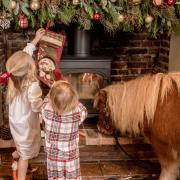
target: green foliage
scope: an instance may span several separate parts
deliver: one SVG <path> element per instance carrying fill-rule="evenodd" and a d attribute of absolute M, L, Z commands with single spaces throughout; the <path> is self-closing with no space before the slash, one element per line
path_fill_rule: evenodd
<path fill-rule="evenodd" d="M 60 3 L 54 3 L 50 1 L 46 0 L 42 6 L 42 1 L 39 0 L 41 6 L 39 10 L 33 11 L 30 9 L 29 5 L 31 1 L 29 0 L 16 0 L 17 5 L 14 10 L 10 9 L 11 0 L 0 0 L 0 14 L 3 14 L 4 11 L 9 11 L 10 14 L 12 14 L 14 23 L 17 27 L 19 15 L 23 13 L 28 17 L 29 23 L 32 28 L 36 28 L 41 27 L 45 25 L 49 19 L 56 23 L 60 23 L 68 25 L 72 22 L 76 22 L 83 28 L 87 30 L 91 29 L 93 27 L 94 19 L 94 14 L 99 12 L 100 16 L 99 24 L 100 22 L 106 31 L 112 33 L 119 29 L 126 32 L 141 31 L 145 30 L 150 33 L 151 37 L 157 37 L 158 34 L 168 33 L 169 34 L 180 29 L 180 5 L 167 6 L 163 7 L 164 8 L 153 5 L 152 0 L 142 0 L 140 4 L 138 5 L 133 4 L 133 0 L 117 0 L 113 3 L 109 0 L 79 0 L 79 5 L 74 5 L 72 0 L 60 0 Z M 150 24 L 145 23 L 145 19 L 147 15 L 153 16 L 153 20 Z M 120 23 L 118 18 L 120 14 L 124 16 L 124 21 Z"/>
<path fill-rule="evenodd" d="M 57 13 L 57 16 L 61 23 L 68 25 L 69 25 L 75 16 L 76 14 L 76 10 L 71 4 L 67 5 L 64 4 L 60 6 Z"/>
<path fill-rule="evenodd" d="M 10 0 L 2 0 L 2 5 L 7 9 L 11 9 L 9 8 L 10 6 Z"/>
<path fill-rule="evenodd" d="M 42 27 L 46 22 L 47 24 L 47 19 L 49 19 L 50 18 L 48 12 L 47 8 L 45 7 L 43 8 L 42 8 L 38 11 L 38 15 L 36 16 L 38 16 L 39 26 Z"/>
<path fill-rule="evenodd" d="M 90 30 L 92 28 L 92 24 L 91 20 L 89 16 L 83 9 L 79 9 L 77 12 L 77 18 L 76 18 L 78 23 L 82 28 L 86 30 Z"/>

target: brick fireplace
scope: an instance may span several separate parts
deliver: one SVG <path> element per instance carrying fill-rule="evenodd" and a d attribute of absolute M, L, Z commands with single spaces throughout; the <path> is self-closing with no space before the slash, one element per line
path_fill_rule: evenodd
<path fill-rule="evenodd" d="M 146 33 L 128 33 L 118 32 L 111 36 L 103 31 L 102 27 L 95 27 L 91 32 L 91 47 L 90 52 L 91 56 L 87 58 L 83 57 L 77 57 L 73 59 L 72 56 L 68 55 L 69 51 L 68 46 L 69 48 L 71 42 L 71 38 L 68 38 L 68 32 L 67 35 L 67 41 L 64 48 L 63 55 L 61 61 L 62 72 L 66 74 L 70 73 L 94 73 L 99 72 L 103 76 L 104 80 L 103 86 L 109 84 L 111 78 L 111 83 L 115 83 L 120 82 L 127 81 L 143 74 L 160 72 L 164 72 L 168 71 L 169 51 L 170 38 L 166 36 L 160 36 L 156 39 L 152 39 L 148 37 Z M 19 33 L 13 33 L 12 31 L 8 31 L 0 34 L 0 62 L 3 63 L 6 56 L 8 57 L 14 52 L 21 49 L 26 45 L 27 41 L 33 37 L 33 32 L 27 32 L 27 34 Z M 1 64 L 1 69 L 3 72 L 3 69 Z M 91 63 L 95 61 L 95 64 Z M 111 69 L 109 70 L 109 66 Z"/>

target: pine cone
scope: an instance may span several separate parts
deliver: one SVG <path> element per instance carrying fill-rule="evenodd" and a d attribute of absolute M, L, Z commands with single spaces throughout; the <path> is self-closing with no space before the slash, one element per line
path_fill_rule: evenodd
<path fill-rule="evenodd" d="M 42 8 L 44 8 L 46 1 L 47 0 L 41 0 L 40 3 Z"/>
<path fill-rule="evenodd" d="M 51 2 L 50 3 L 55 6 L 58 6 L 60 4 L 60 0 L 51 0 Z"/>

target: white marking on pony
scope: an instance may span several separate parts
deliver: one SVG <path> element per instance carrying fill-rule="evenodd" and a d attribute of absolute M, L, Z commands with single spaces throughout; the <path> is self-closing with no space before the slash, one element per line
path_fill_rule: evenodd
<path fill-rule="evenodd" d="M 177 177 L 179 172 L 179 163 L 175 162 L 171 164 L 166 167 L 162 167 L 161 174 L 159 180 L 176 180 Z"/>

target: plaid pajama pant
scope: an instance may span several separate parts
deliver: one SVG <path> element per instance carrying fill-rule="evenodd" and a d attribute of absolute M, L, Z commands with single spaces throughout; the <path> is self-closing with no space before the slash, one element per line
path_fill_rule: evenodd
<path fill-rule="evenodd" d="M 47 158 L 47 166 L 48 176 L 48 180 L 81 180 L 80 165 L 80 160 L 78 156 L 76 159 L 69 160 L 64 161 L 60 161 L 58 162 L 54 160 Z"/>

